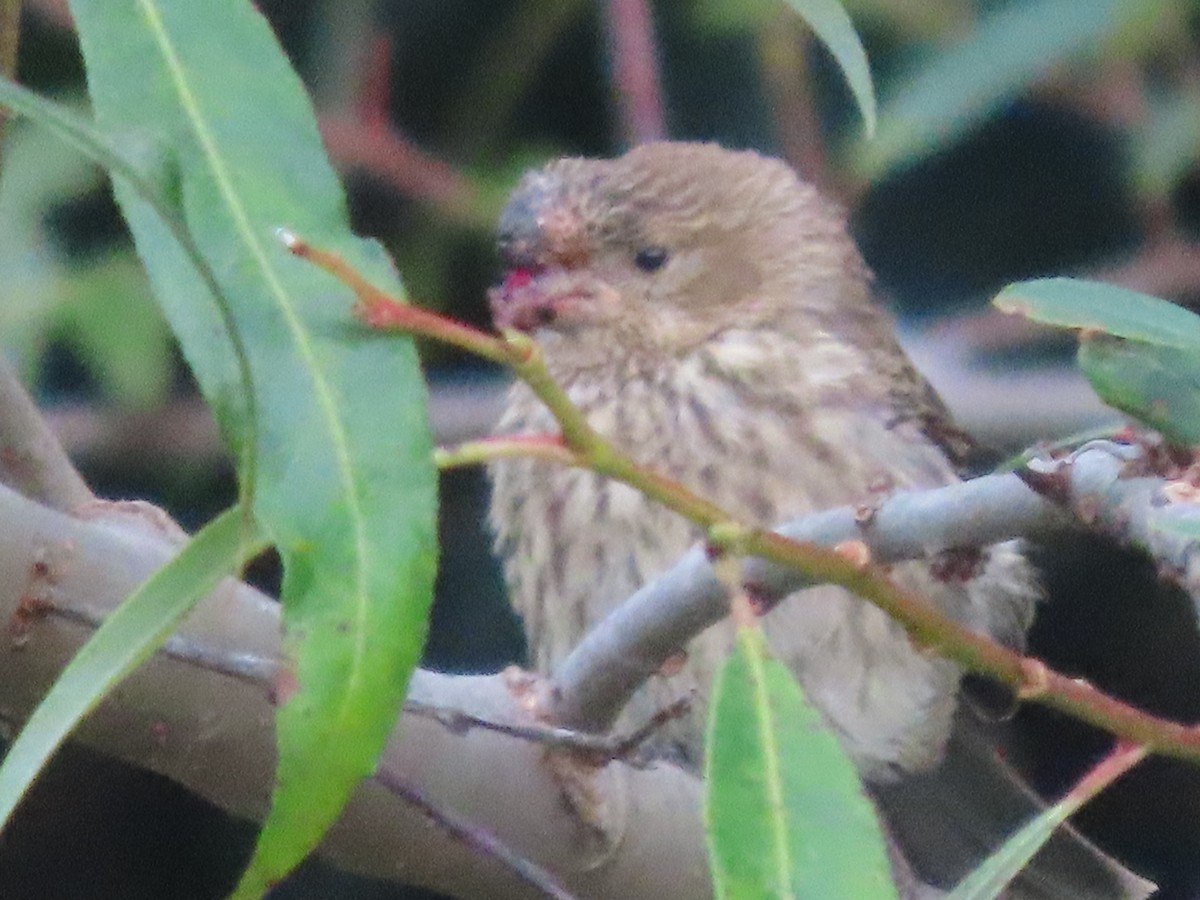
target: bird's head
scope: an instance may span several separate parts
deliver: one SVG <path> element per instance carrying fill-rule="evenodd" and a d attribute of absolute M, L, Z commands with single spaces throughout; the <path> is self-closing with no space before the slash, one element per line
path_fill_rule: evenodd
<path fill-rule="evenodd" d="M 643 145 L 614 160 L 562 159 L 523 177 L 500 216 L 498 242 L 507 275 L 488 295 L 497 326 L 539 333 L 548 351 L 582 366 L 605 360 L 615 347 L 653 360 L 680 356 L 728 328 L 787 328 L 805 312 L 834 310 L 849 292 L 864 293 L 864 269 L 838 211 L 782 162 L 747 151 L 730 151 L 715 145 L 661 142 Z"/>

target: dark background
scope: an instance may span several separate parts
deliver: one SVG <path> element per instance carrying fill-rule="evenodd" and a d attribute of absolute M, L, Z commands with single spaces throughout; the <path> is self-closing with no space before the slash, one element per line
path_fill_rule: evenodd
<path fill-rule="evenodd" d="M 1166 2 L 1134 38 L 1109 36 L 1050 61 L 1038 77 L 991 97 L 952 136 L 868 175 L 852 166 L 861 124 L 834 62 L 778 3 L 723 0 L 652 3 L 668 134 L 781 154 L 848 205 L 861 247 L 909 335 L 926 347 L 956 346 L 963 368 L 938 374 L 960 420 L 1006 451 L 1096 421 L 1094 403 L 1044 431 L 1036 413 L 1070 371 L 1071 341 L 986 314 L 986 299 L 1010 280 L 1060 272 L 1113 279 L 1185 303 L 1200 300 L 1200 177 L 1195 146 L 1160 123 L 1200 98 L 1200 10 L 1194 2 Z M 487 226 L 521 169 L 555 155 L 620 153 L 625 123 L 605 3 L 487 0 L 273 1 L 259 3 L 312 91 L 333 157 L 344 173 L 357 230 L 381 238 L 393 253 L 410 293 L 421 302 L 483 325 L 485 288 L 498 275 Z M 234 498 L 233 471 L 160 322 L 152 317 L 126 342 L 105 338 L 103 304 L 147 304 L 122 223 L 102 176 L 75 162 L 34 192 L 31 163 L 16 163 L 18 143 L 50 140 L 10 124 L 0 199 L 0 226 L 37 236 L 46 248 L 35 306 L 0 312 L 0 346 L 21 365 L 74 458 L 101 496 L 150 498 L 193 528 Z M 255 834 L 164 780 L 69 746 L 0 840 L 0 897 L 218 897 L 231 887 Z M 1033 653 L 1155 712 L 1193 722 L 1200 712 L 1200 652 L 1191 603 L 1156 584 L 1151 566 L 1089 538 L 1037 550 L 1050 595 L 1032 635 Z M 443 567 L 425 665 L 452 671 L 490 671 L 523 658 L 519 626 L 506 606 L 482 517 L 487 484 L 470 471 L 447 475 L 442 486 Z M 1196 897 L 1200 890 L 1200 775 L 1184 765 L 1150 761 L 1085 809 L 1077 822 L 1101 844 L 1164 886 L 1162 897 Z M 1067 9 L 1065 3 L 851 2 L 884 98 L 998 11 Z M 1062 792 L 1108 746 L 1109 738 L 1051 713 L 1029 708 L 1017 716 L 1013 757 L 1044 792 Z M 67 100 L 80 98 L 82 67 L 61 3 L 30 2 L 24 19 L 19 74 L 25 84 Z M 424 358 L 439 409 L 456 411 L 475 433 L 488 429 L 499 373 L 439 348 L 426 348 Z M 315 860 L 273 895 L 282 898 L 419 896 L 401 887 L 350 878 Z M 962 387 L 1023 372 L 1027 419 L 996 411 L 995 395 Z M 253 573 L 269 589 L 278 577 L 268 560 Z M 385 163 L 366 151 L 382 144 Z"/>

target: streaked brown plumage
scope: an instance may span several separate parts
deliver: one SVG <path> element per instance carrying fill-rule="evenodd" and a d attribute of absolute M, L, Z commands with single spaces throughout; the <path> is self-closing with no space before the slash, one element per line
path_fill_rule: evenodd
<path fill-rule="evenodd" d="M 868 273 L 838 211 L 780 161 L 709 145 L 660 143 L 642 146 L 615 160 L 563 159 L 524 177 L 500 220 L 500 247 L 510 274 L 490 296 L 497 323 L 535 331 L 552 372 L 595 427 L 640 462 L 679 480 L 749 522 L 768 526 L 803 512 L 867 500 L 880 485 L 922 487 L 952 482 L 960 443 L 933 391 L 913 369 L 893 338 L 891 319 L 872 301 Z M 629 489 L 590 473 L 517 460 L 494 463 L 492 518 L 514 604 L 523 617 L 536 668 L 550 670 L 590 625 L 681 556 L 702 535 L 686 521 Z M 763 622 L 772 649 L 792 667 L 869 781 L 935 764 L 949 732 L 961 672 L 952 663 L 916 652 L 888 616 L 837 588 L 824 587 L 782 604 Z M 988 548 L 973 579 L 939 581 L 922 561 L 897 567 L 894 575 L 964 622 L 1014 644 L 1023 641 L 1037 592 L 1027 564 L 1012 544 Z M 631 709 L 637 719 L 693 688 L 702 699 L 730 643 L 731 627 L 715 626 L 692 643 L 682 673 L 654 679 Z M 514 386 L 501 427 L 506 432 L 553 432 L 554 421 L 526 387 Z M 704 704 L 669 736 L 686 760 L 698 760 Z"/>

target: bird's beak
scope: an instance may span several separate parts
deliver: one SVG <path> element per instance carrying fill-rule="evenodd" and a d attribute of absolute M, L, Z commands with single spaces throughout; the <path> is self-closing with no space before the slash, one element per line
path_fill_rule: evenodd
<path fill-rule="evenodd" d="M 557 319 L 562 296 L 546 290 L 545 286 L 535 272 L 526 268 L 517 268 L 509 271 L 502 283 L 488 291 L 489 303 L 495 326 L 499 329 L 511 328 L 526 332 L 531 332 L 551 324 Z"/>

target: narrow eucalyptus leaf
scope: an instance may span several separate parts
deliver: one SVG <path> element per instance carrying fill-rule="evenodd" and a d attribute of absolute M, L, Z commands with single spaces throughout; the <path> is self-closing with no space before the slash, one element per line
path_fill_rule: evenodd
<path fill-rule="evenodd" d="M 1200 444 L 1200 352 L 1093 333 L 1082 339 L 1078 355 L 1079 365 L 1103 401 L 1161 432 L 1169 439 L 1184 445 Z"/>
<path fill-rule="evenodd" d="M 1146 343 L 1200 351 L 1200 317 L 1173 303 L 1111 284 L 1068 278 L 1046 278 L 1015 283 L 1004 288 L 993 300 L 995 306 L 1005 312 L 1016 313 L 1045 324 L 1082 330 L 1086 333 L 1101 332 Z"/>
<path fill-rule="evenodd" d="M 896 898 L 879 822 L 850 761 L 815 709 L 807 704 L 791 671 L 770 656 L 761 631 L 742 627 L 731 656 L 717 676 L 706 742 L 706 822 L 712 871 L 718 898 Z"/>

